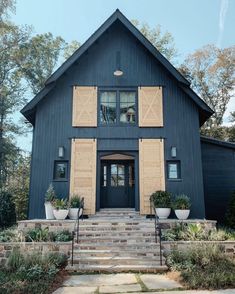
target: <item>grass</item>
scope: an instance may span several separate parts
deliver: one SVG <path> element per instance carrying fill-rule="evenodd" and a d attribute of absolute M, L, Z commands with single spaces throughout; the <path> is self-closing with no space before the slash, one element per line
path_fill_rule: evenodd
<path fill-rule="evenodd" d="M 214 289 L 231 288 L 235 288 L 235 261 L 230 259 L 224 254 L 223 250 L 224 249 L 217 245 L 211 245 L 201 244 L 196 246 L 192 246 L 191 248 L 184 252 L 178 251 L 172 251 L 167 257 L 167 263 L 172 271 L 180 271 L 180 275 L 184 284 L 191 289 Z"/>

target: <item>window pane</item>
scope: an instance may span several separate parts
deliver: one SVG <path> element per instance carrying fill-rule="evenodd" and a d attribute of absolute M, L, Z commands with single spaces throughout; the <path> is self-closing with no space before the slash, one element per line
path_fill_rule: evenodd
<path fill-rule="evenodd" d="M 103 187 L 106 187 L 107 185 L 107 166 L 103 166 Z"/>
<path fill-rule="evenodd" d="M 125 184 L 125 167 L 124 165 L 116 164 L 112 164 L 111 167 L 111 186 L 124 186 Z"/>
<path fill-rule="evenodd" d="M 110 123 L 115 123 L 116 121 L 116 92 L 110 92 L 106 91 L 101 93 L 100 104 L 100 117 L 101 123 L 107 124 Z"/>
<path fill-rule="evenodd" d="M 67 179 L 67 162 L 55 162 L 54 171 L 54 179 L 58 180 L 63 179 Z"/>
<path fill-rule="evenodd" d="M 120 122 L 125 123 L 135 123 L 135 114 L 136 110 L 135 101 L 135 92 L 129 92 L 125 91 L 127 92 L 120 92 Z"/>
<path fill-rule="evenodd" d="M 178 173 L 177 164 L 175 163 L 169 163 L 168 167 L 169 173 L 169 178 L 172 179 L 177 179 L 178 177 Z"/>

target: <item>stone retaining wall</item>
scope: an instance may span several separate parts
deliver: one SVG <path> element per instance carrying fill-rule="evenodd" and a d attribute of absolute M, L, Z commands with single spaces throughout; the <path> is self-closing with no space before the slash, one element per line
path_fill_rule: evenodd
<path fill-rule="evenodd" d="M 38 251 L 43 253 L 52 252 L 60 252 L 70 256 L 71 244 L 71 242 L 20 242 L 8 242 L 4 243 L 0 243 L 0 265 L 1 265 L 5 264 L 7 259 L 14 248 L 19 248 L 22 253 L 26 253 L 26 254 L 34 251 Z"/>
<path fill-rule="evenodd" d="M 164 250 L 165 253 L 167 253 L 173 250 L 185 251 L 192 246 L 196 244 L 200 245 L 201 244 L 213 244 L 220 245 L 224 247 L 224 251 L 226 255 L 235 259 L 235 241 L 163 241 L 162 243 Z"/>

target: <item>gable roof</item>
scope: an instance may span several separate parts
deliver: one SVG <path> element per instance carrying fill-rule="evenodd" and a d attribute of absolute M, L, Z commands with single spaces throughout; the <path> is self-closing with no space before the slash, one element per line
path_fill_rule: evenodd
<path fill-rule="evenodd" d="M 223 147 L 234 149 L 235 149 L 235 143 L 224 141 L 210 137 L 205 136 L 201 136 L 201 142 L 206 143 L 213 144 L 218 146 Z"/>
<path fill-rule="evenodd" d="M 189 81 L 184 78 L 175 68 L 154 46 L 122 13 L 117 9 L 97 30 L 81 47 L 74 52 L 74 54 L 67 59 L 47 80 L 45 83 L 45 87 L 20 111 L 31 123 L 34 123 L 34 118 L 35 108 L 38 103 L 50 92 L 55 85 L 56 81 L 66 72 L 99 37 L 115 22 L 118 20 L 136 37 L 139 41 L 172 75 L 179 82 L 181 87 L 185 93 L 191 97 L 193 101 L 197 104 L 201 112 L 200 118 L 200 122 L 201 126 L 213 113 L 213 110 L 191 89 Z"/>

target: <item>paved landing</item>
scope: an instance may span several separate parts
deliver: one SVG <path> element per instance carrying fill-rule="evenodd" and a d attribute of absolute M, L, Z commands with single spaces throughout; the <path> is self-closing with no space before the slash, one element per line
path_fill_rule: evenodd
<path fill-rule="evenodd" d="M 76 293 L 83 294 L 91 294 L 98 293 L 102 294 L 121 293 L 141 293 L 142 291 L 147 292 L 148 290 L 152 291 L 157 290 L 176 290 L 182 288 L 180 284 L 164 275 L 150 274 L 106 274 L 101 274 L 97 275 L 75 275 L 71 276 L 64 282 L 63 286 L 55 291 L 54 294 L 72 294 Z"/>

